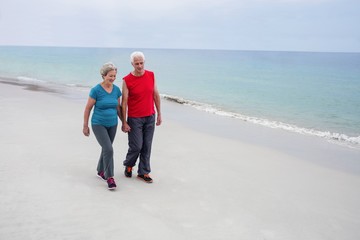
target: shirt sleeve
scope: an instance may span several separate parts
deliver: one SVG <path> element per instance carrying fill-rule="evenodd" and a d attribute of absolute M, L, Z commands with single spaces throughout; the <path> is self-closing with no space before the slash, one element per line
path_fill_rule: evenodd
<path fill-rule="evenodd" d="M 95 87 L 91 89 L 89 96 L 94 99 L 97 100 L 97 92 Z"/>

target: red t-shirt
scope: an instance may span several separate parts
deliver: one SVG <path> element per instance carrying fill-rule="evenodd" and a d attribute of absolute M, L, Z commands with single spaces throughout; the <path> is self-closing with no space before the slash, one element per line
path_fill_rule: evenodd
<path fill-rule="evenodd" d="M 154 101 L 154 90 L 155 80 L 154 73 L 145 69 L 145 73 L 141 76 L 134 76 L 131 72 L 123 78 L 127 86 L 128 90 L 128 117 L 146 117 L 155 114 Z"/>

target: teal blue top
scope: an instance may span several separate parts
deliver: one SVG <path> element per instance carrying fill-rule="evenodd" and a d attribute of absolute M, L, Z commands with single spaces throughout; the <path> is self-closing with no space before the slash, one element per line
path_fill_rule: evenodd
<path fill-rule="evenodd" d="M 99 84 L 91 89 L 89 96 L 96 101 L 93 113 L 91 120 L 91 125 L 101 125 L 106 127 L 110 127 L 114 126 L 118 124 L 118 116 L 117 112 L 118 100 L 122 94 L 120 88 L 114 84 L 111 93 L 106 92 L 104 88 Z"/>

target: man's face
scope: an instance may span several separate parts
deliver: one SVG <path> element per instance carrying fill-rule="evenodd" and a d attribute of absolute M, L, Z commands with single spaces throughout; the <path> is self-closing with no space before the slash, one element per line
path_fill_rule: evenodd
<path fill-rule="evenodd" d="M 132 64 L 134 68 L 135 71 L 139 73 L 142 73 L 144 69 L 144 62 L 142 58 L 140 57 L 135 57 L 133 62 Z"/>

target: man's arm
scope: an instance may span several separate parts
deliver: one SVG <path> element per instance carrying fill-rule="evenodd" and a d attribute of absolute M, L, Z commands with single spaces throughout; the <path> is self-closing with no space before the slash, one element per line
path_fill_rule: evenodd
<path fill-rule="evenodd" d="M 161 112 L 161 101 L 159 92 L 157 88 L 156 82 L 153 84 L 155 84 L 154 89 L 154 100 L 157 113 L 157 119 L 156 124 L 157 126 L 161 125 L 162 121 Z"/>

